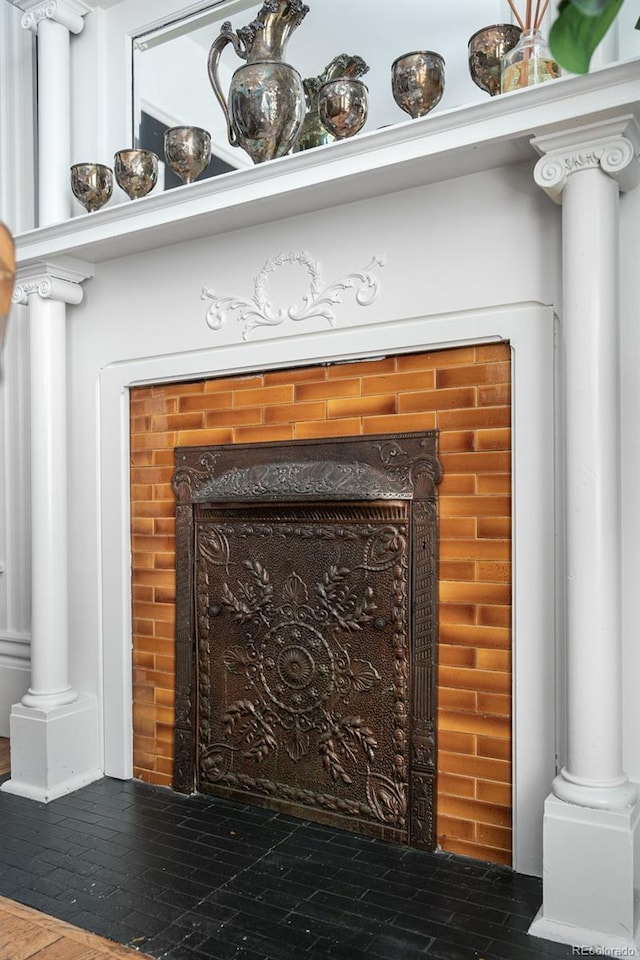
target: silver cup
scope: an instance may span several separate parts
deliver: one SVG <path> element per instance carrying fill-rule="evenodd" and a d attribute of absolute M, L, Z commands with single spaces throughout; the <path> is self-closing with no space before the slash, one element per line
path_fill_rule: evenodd
<path fill-rule="evenodd" d="M 158 174 L 158 158 L 156 154 L 146 149 L 125 149 L 117 152 L 114 157 L 114 170 L 116 181 L 123 191 L 132 199 L 143 197 L 153 189 L 157 182 Z"/>
<path fill-rule="evenodd" d="M 211 157 L 211 138 L 209 132 L 199 127 L 185 126 L 169 128 L 165 134 L 164 141 L 165 159 L 170 168 L 187 184 L 193 182 L 207 166 Z"/>
<path fill-rule="evenodd" d="M 113 172 L 111 168 L 105 165 L 97 163 L 79 163 L 71 166 L 70 170 L 71 186 L 74 195 L 89 213 L 99 209 L 110 199 L 113 189 Z"/>
<path fill-rule="evenodd" d="M 445 61 L 440 55 L 431 51 L 416 51 L 399 56 L 392 65 L 392 91 L 394 99 L 398 106 L 413 118 L 423 117 L 439 103 L 444 91 L 444 75 Z"/>
<path fill-rule="evenodd" d="M 492 96 L 500 93 L 501 85 L 501 62 L 504 55 L 516 45 L 521 35 L 521 28 L 514 24 L 495 24 L 481 29 L 472 35 L 468 43 L 468 60 L 470 75 L 475 84 Z"/>
<path fill-rule="evenodd" d="M 361 130 L 365 123 L 368 115 L 368 88 L 361 80 L 347 77 L 342 77 L 327 82 L 322 85 L 318 93 L 318 113 L 322 124 L 335 138 L 342 139 L 354 136 Z"/>

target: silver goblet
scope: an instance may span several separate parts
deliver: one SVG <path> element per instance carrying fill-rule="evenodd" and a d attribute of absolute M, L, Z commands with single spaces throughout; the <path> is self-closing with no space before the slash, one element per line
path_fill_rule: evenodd
<path fill-rule="evenodd" d="M 475 84 L 492 96 L 500 93 L 501 85 L 501 62 L 504 55 L 516 45 L 521 35 L 521 28 L 514 24 L 496 24 L 481 29 L 472 35 L 468 43 L 468 60 L 470 75 Z"/>
<path fill-rule="evenodd" d="M 142 197 L 149 193 L 157 183 L 158 173 L 158 156 L 150 150 L 142 149 L 125 149 L 117 152 L 114 157 L 114 170 L 116 181 L 123 191 L 132 199 Z"/>
<path fill-rule="evenodd" d="M 368 88 L 361 80 L 347 77 L 342 77 L 327 82 L 322 85 L 318 93 L 318 112 L 322 125 L 334 136 L 339 139 L 351 137 L 358 133 L 365 124 L 368 114 Z"/>
<path fill-rule="evenodd" d="M 70 171 L 72 193 L 89 212 L 93 212 L 101 208 L 111 197 L 113 189 L 113 171 L 108 166 L 97 163 L 79 163 L 71 166 Z"/>
<path fill-rule="evenodd" d="M 423 117 L 439 103 L 444 91 L 444 75 L 445 61 L 440 55 L 431 51 L 416 51 L 399 56 L 392 64 L 392 91 L 394 99 L 398 106 L 413 118 Z"/>
<path fill-rule="evenodd" d="M 185 126 L 169 128 L 165 133 L 164 142 L 165 158 L 171 169 L 187 184 L 193 182 L 207 166 L 211 157 L 211 138 L 209 132 L 199 127 Z"/>

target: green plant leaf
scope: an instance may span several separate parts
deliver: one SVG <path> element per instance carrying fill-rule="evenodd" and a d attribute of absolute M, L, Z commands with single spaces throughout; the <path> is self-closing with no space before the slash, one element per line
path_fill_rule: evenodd
<path fill-rule="evenodd" d="M 580 74 L 588 72 L 590 61 L 594 51 L 605 35 L 625 0 L 595 0 L 601 7 L 601 11 L 587 16 L 582 8 L 587 0 L 562 0 L 558 8 L 558 17 L 552 25 L 549 35 L 549 44 L 553 57 L 559 65 L 570 72 Z"/>

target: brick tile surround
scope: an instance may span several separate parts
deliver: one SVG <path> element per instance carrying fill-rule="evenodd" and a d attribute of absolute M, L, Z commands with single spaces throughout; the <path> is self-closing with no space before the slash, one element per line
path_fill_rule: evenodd
<path fill-rule="evenodd" d="M 439 608 L 438 727 L 439 733 L 437 829 L 440 846 L 449 851 L 500 863 L 511 863 L 511 734 L 510 347 L 504 342 L 367 361 L 185 383 L 135 388 L 131 390 L 131 507 L 132 511 L 134 776 L 151 783 L 172 785 L 175 660 L 174 498 L 171 485 L 174 446 L 271 441 L 386 433 L 437 428 L 444 475 L 439 492 Z"/>

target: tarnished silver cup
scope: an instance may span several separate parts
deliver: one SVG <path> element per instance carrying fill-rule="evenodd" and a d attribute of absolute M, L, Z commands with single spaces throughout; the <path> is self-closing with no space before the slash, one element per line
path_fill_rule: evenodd
<path fill-rule="evenodd" d="M 199 127 L 187 126 L 179 126 L 168 129 L 165 134 L 164 141 L 165 159 L 170 168 L 187 184 L 193 182 L 208 165 L 211 157 L 211 138 L 209 132 Z"/>
<path fill-rule="evenodd" d="M 116 181 L 123 191 L 132 199 L 143 197 L 153 189 L 157 182 L 158 174 L 158 156 L 150 150 L 142 149 L 125 149 L 117 152 L 114 157 L 114 170 Z"/>
<path fill-rule="evenodd" d="M 71 186 L 74 195 L 89 213 L 99 209 L 110 199 L 113 189 L 113 172 L 111 168 L 105 165 L 97 163 L 79 163 L 71 166 L 70 170 Z"/>
<path fill-rule="evenodd" d="M 398 106 L 413 118 L 423 117 L 439 103 L 444 91 L 445 62 L 441 55 L 430 51 L 414 51 L 398 57 L 392 64 L 392 91 L 394 99 Z"/>
<path fill-rule="evenodd" d="M 476 85 L 493 96 L 501 92 L 501 62 L 504 55 L 516 45 L 521 35 L 521 28 L 514 24 L 495 24 L 481 29 L 472 35 L 468 43 L 468 60 L 470 75 Z"/>
<path fill-rule="evenodd" d="M 322 125 L 334 136 L 339 139 L 351 137 L 358 133 L 365 124 L 368 114 L 368 88 L 361 80 L 348 77 L 341 77 L 327 82 L 322 85 L 318 93 L 318 112 Z"/>

